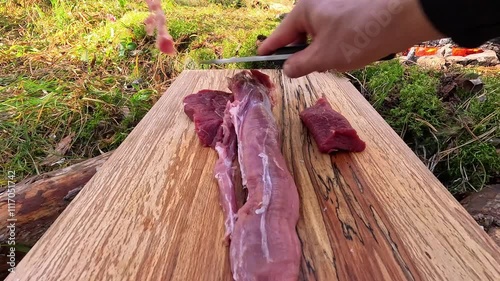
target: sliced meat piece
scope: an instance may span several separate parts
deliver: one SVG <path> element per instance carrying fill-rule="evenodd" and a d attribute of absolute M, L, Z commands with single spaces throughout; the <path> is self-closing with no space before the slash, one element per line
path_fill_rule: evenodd
<path fill-rule="evenodd" d="M 175 54 L 175 48 L 173 39 L 167 31 L 165 15 L 161 7 L 161 0 L 146 0 L 150 13 L 149 17 L 145 20 L 146 30 L 147 34 L 151 36 L 154 34 L 154 30 L 157 29 L 157 37 L 156 44 L 160 51 L 166 54 Z"/>
<path fill-rule="evenodd" d="M 186 96 L 183 101 L 184 103 L 184 111 L 187 115 L 195 124 L 195 130 L 201 142 L 205 146 L 209 146 L 214 147 L 217 141 L 216 136 L 219 129 L 223 121 L 224 112 L 228 101 L 233 101 L 233 94 L 222 91 L 206 90 L 202 90 L 196 93 Z"/>
<path fill-rule="evenodd" d="M 236 218 L 237 208 L 237 204 L 235 188 L 235 173 L 237 168 L 235 164 L 235 160 L 237 151 L 236 141 L 237 143 L 236 135 L 229 111 L 230 103 L 228 102 L 221 127 L 218 132 L 217 141 L 215 145 L 215 149 L 218 154 L 218 159 L 215 166 L 215 178 L 217 179 L 219 188 L 219 201 L 222 208 L 224 219 L 224 223 L 226 231 L 225 236 L 225 242 L 229 244 L 230 237 L 233 230 Z"/>
<path fill-rule="evenodd" d="M 231 78 L 229 86 L 235 96 L 235 100 L 231 105 L 230 113 L 234 124 L 238 140 L 238 158 L 243 180 L 249 193 L 246 203 L 238 210 L 237 218 L 231 238 L 230 253 L 230 259 L 233 277 L 236 281 L 245 280 L 267 280 L 294 281 L 298 279 L 301 254 L 301 249 L 296 229 L 296 225 L 299 218 L 299 200 L 298 191 L 281 152 L 279 137 L 279 129 L 272 112 L 272 103 L 270 98 L 272 84 L 268 76 L 258 71 L 243 71 Z"/>
<path fill-rule="evenodd" d="M 313 137 L 321 153 L 329 153 L 340 150 L 342 151 L 357 152 L 363 151 L 366 147 L 365 142 L 360 139 L 355 129 L 350 124 L 346 118 L 339 113 L 333 110 L 331 106 L 326 99 L 323 97 L 316 102 L 316 104 L 304 110 L 300 114 L 300 118 L 307 128 Z"/>

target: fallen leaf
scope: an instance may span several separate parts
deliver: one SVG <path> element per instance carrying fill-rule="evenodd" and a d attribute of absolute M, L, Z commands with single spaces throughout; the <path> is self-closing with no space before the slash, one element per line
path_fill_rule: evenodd
<path fill-rule="evenodd" d="M 71 134 L 63 138 L 56 146 L 53 152 L 49 153 L 48 155 L 41 164 L 41 165 L 46 166 L 52 166 L 56 164 L 60 164 L 64 162 L 63 157 L 70 148 L 71 147 L 71 143 L 75 135 L 76 134 L 72 133 Z"/>

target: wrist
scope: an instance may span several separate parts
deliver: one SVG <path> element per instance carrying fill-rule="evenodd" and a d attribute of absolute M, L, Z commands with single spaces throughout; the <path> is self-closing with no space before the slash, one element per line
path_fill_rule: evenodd
<path fill-rule="evenodd" d="M 424 12 L 420 3 L 420 0 L 388 0 L 388 6 L 393 5 L 394 19 L 391 23 L 389 30 L 391 30 L 394 35 L 395 47 L 395 52 L 400 51 L 421 42 L 443 38 L 445 35 L 439 32 L 433 25 Z"/>

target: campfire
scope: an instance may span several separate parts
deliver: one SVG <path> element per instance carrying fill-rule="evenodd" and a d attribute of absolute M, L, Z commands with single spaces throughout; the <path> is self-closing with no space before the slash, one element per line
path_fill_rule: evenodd
<path fill-rule="evenodd" d="M 442 68 L 448 65 L 457 65 L 461 66 L 472 65 L 477 65 L 491 67 L 500 67 L 499 54 L 500 56 L 500 44 L 495 41 L 489 42 L 478 48 L 464 48 L 453 43 L 451 39 L 442 39 L 440 40 L 428 41 L 410 48 L 402 53 L 401 60 L 405 62 L 415 62 L 418 64 L 435 68 Z"/>
<path fill-rule="evenodd" d="M 462 56 L 464 57 L 473 54 L 483 53 L 485 51 L 479 48 L 470 48 L 452 47 L 451 50 L 451 56 Z M 435 47 L 425 47 L 427 46 L 422 47 L 418 46 L 419 47 L 415 47 L 415 56 L 419 57 L 437 55 L 437 54 L 440 49 L 441 48 Z M 411 49 L 408 49 L 407 51 L 402 54 L 406 55 L 409 53 Z"/>

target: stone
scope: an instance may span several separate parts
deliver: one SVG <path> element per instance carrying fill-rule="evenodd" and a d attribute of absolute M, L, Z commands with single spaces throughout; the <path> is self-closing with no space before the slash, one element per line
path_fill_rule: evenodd
<path fill-rule="evenodd" d="M 449 56 L 445 58 L 447 62 L 449 62 L 453 64 L 457 64 L 464 65 L 468 64 L 471 61 L 465 57 L 459 56 Z"/>
<path fill-rule="evenodd" d="M 495 51 L 491 50 L 486 50 L 482 53 L 474 54 L 469 55 L 464 58 L 467 58 L 470 62 L 471 63 L 476 64 L 483 66 L 492 66 L 500 64 L 500 62 Z"/>
<path fill-rule="evenodd" d="M 500 59 L 500 40 L 498 37 L 495 42 L 495 40 L 491 40 L 481 46 L 480 48 L 484 50 L 492 50 L 496 52 L 498 58 L 499 57 Z"/>
<path fill-rule="evenodd" d="M 453 47 L 453 45 L 451 44 L 446 44 L 438 49 L 437 54 L 439 56 L 448 57 L 452 55 Z"/>
<path fill-rule="evenodd" d="M 408 61 L 416 62 L 417 58 L 415 54 L 416 48 L 414 47 L 412 47 L 409 51 L 406 57 Z"/>
<path fill-rule="evenodd" d="M 497 243 L 500 247 L 500 185 L 492 185 L 494 186 L 487 187 L 480 191 L 471 195 L 460 202 L 469 213 Z"/>
<path fill-rule="evenodd" d="M 439 40 L 439 45 L 443 45 L 450 44 L 452 43 L 452 39 L 450 38 L 444 38 Z"/>
<path fill-rule="evenodd" d="M 422 56 L 424 57 L 420 57 L 416 60 L 417 64 L 423 67 L 437 70 L 441 70 L 445 65 L 446 63 L 446 59 L 442 57 L 436 56 Z"/>
<path fill-rule="evenodd" d="M 496 227 L 491 229 L 487 232 L 489 235 L 493 240 L 496 244 L 500 246 L 500 227 Z"/>

